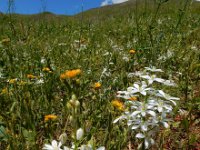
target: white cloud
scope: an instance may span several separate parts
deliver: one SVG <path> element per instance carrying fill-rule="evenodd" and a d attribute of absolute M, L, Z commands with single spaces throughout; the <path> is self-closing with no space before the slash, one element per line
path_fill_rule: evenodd
<path fill-rule="evenodd" d="M 101 4 L 101 6 L 105 6 L 111 4 L 117 4 L 122 3 L 127 1 L 129 0 L 104 0 Z"/>
<path fill-rule="evenodd" d="M 109 5 L 110 0 L 106 0 L 102 2 L 101 5 L 102 6 L 103 6 Z"/>
<path fill-rule="evenodd" d="M 117 4 L 122 3 L 127 1 L 129 0 L 112 0 L 113 4 Z"/>

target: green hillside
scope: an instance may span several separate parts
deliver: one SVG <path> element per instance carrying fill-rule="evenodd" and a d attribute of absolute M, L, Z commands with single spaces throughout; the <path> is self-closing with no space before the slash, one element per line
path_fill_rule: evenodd
<path fill-rule="evenodd" d="M 23 150 L 55 149 L 64 150 L 100 150 L 171 149 L 185 149 L 198 150 L 200 138 L 199 132 L 200 122 L 199 118 L 200 108 L 200 2 L 189 0 L 131 0 L 124 3 L 89 10 L 73 16 L 56 15 L 50 12 L 32 15 L 6 14 L 0 13 L 0 145 L 0 149 Z M 52 144 L 44 145 L 53 142 Z"/>

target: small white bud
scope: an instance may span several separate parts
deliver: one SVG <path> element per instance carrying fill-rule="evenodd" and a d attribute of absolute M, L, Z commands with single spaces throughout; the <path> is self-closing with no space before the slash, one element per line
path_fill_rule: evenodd
<path fill-rule="evenodd" d="M 82 128 L 79 128 L 76 133 L 76 139 L 79 140 L 83 137 L 84 132 Z"/>

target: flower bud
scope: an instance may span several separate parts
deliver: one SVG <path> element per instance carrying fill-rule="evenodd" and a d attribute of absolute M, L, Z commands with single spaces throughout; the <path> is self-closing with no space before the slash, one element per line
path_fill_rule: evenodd
<path fill-rule="evenodd" d="M 70 122 L 73 122 L 74 120 L 73 116 L 70 116 L 69 118 Z"/>
<path fill-rule="evenodd" d="M 77 100 L 77 98 L 75 94 L 72 95 L 72 100 Z"/>
<path fill-rule="evenodd" d="M 77 99 L 75 102 L 75 106 L 78 107 L 80 106 L 80 103 Z"/>
<path fill-rule="evenodd" d="M 83 136 L 84 132 L 82 128 L 79 128 L 76 133 L 76 138 L 77 140 L 81 140 Z"/>

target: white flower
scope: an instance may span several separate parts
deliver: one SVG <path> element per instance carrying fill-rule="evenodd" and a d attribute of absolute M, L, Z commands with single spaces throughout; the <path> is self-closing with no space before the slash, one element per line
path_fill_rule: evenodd
<path fill-rule="evenodd" d="M 77 140 L 81 140 L 83 136 L 84 132 L 82 128 L 79 128 L 76 132 L 76 138 Z"/>
<path fill-rule="evenodd" d="M 167 80 L 166 79 L 163 83 L 164 85 L 171 86 L 176 86 L 176 85 L 173 81 Z"/>
<path fill-rule="evenodd" d="M 136 134 L 136 138 L 145 138 L 145 135 L 141 133 L 137 133 L 139 134 Z"/>
<path fill-rule="evenodd" d="M 44 82 L 44 78 L 43 80 L 42 78 L 38 80 L 34 83 L 37 84 L 43 84 Z"/>
<path fill-rule="evenodd" d="M 46 60 L 44 57 L 42 57 L 40 62 L 43 64 L 47 61 Z"/>
<path fill-rule="evenodd" d="M 151 67 L 144 67 L 147 71 L 156 72 L 164 72 L 160 69 L 156 69 L 156 67 L 154 65 L 153 67 L 149 68 Z"/>
<path fill-rule="evenodd" d="M 144 139 L 145 150 L 146 149 L 150 148 L 148 147 L 154 144 L 155 142 L 150 136 L 152 135 L 146 135 L 142 133 L 138 133 L 137 135 L 136 133 L 136 138 Z M 138 147 L 138 149 L 141 149 L 143 143 L 141 143 Z"/>
<path fill-rule="evenodd" d="M 81 145 L 81 148 L 80 146 L 79 150 L 92 150 L 92 145 L 88 144 L 89 145 Z"/>
<path fill-rule="evenodd" d="M 75 149 L 75 145 L 72 141 L 72 145 L 71 148 L 70 148 L 66 146 L 65 145 L 63 150 L 74 150 Z"/>
<path fill-rule="evenodd" d="M 50 144 L 45 144 L 43 148 L 45 150 L 63 150 L 60 148 L 62 145 L 60 141 L 59 143 L 55 140 L 53 140 L 50 146 Z"/>
<path fill-rule="evenodd" d="M 62 150 L 73 150 L 75 149 L 64 146 L 64 149 Z"/>
<path fill-rule="evenodd" d="M 135 83 L 133 86 L 134 87 L 128 87 L 127 91 L 130 91 L 131 94 L 139 93 L 145 96 L 146 96 L 147 93 L 145 92 L 152 89 L 151 88 L 147 88 L 146 82 L 142 82 L 142 85 L 139 86 L 139 85 Z"/>
<path fill-rule="evenodd" d="M 156 113 L 152 110 L 153 106 L 145 102 L 131 101 L 127 102 L 131 104 L 131 109 L 135 109 L 135 111 L 134 111 L 129 115 L 133 118 L 137 115 L 142 115 L 140 116 L 145 117 L 147 113 L 148 114 L 152 116 L 156 116 Z"/>
<path fill-rule="evenodd" d="M 171 112 L 173 108 L 171 105 L 170 105 L 165 101 L 159 99 L 157 100 L 148 100 L 148 102 L 149 104 L 154 106 L 156 110 L 157 108 L 158 112 L 163 112 L 164 111 Z"/>
<path fill-rule="evenodd" d="M 156 75 L 150 75 L 152 76 L 147 75 L 143 75 L 139 77 L 149 80 L 148 81 L 149 86 L 151 84 L 155 81 L 160 82 L 158 83 L 163 83 L 165 80 L 161 78 L 157 78 Z"/>
<path fill-rule="evenodd" d="M 118 91 L 117 93 L 117 97 L 123 98 L 126 99 L 131 99 L 132 97 L 136 97 L 139 95 L 132 94 L 131 91 Z M 128 90 L 130 90 L 129 88 Z"/>
<path fill-rule="evenodd" d="M 177 104 L 172 100 L 180 100 L 180 98 L 175 97 L 171 97 L 171 96 L 165 93 L 161 90 L 158 90 L 159 93 L 155 95 L 158 96 L 170 101 L 175 105 Z"/>
<path fill-rule="evenodd" d="M 142 118 L 138 118 L 134 117 L 135 118 L 131 118 L 134 120 L 129 119 L 127 123 L 127 125 L 131 127 L 132 130 L 135 130 L 139 128 L 140 126 L 140 128 L 143 132 L 148 131 L 148 126 L 150 125 L 147 121 L 143 121 Z"/>
<path fill-rule="evenodd" d="M 145 72 L 137 71 L 133 73 L 129 73 L 128 76 L 129 77 L 137 76 L 141 76 L 145 74 L 143 73 Z"/>
<path fill-rule="evenodd" d="M 153 118 L 153 122 L 156 124 L 160 123 L 161 124 L 166 128 L 170 127 L 169 126 L 168 121 L 171 120 L 167 118 L 167 116 L 166 112 L 163 111 L 159 117 L 155 117 Z"/>
<path fill-rule="evenodd" d="M 105 148 L 106 147 L 102 146 L 97 149 L 98 150 L 105 150 Z"/>
<path fill-rule="evenodd" d="M 122 59 L 126 62 L 130 61 L 128 60 L 130 59 L 126 56 L 123 56 Z"/>
<path fill-rule="evenodd" d="M 100 77 L 100 81 L 101 81 L 103 77 L 107 77 L 111 76 L 111 74 L 107 68 L 103 68 L 103 70 Z"/>

